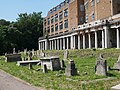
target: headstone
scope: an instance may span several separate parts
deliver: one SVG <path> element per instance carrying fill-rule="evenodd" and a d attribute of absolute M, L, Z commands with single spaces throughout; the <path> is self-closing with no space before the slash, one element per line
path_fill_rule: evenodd
<path fill-rule="evenodd" d="M 20 50 L 18 50 L 18 54 L 20 54 Z"/>
<path fill-rule="evenodd" d="M 43 66 L 43 73 L 48 73 L 47 67 L 45 63 Z"/>
<path fill-rule="evenodd" d="M 61 69 L 59 57 L 51 56 L 53 57 L 44 57 L 40 58 L 41 62 L 41 68 L 43 69 L 44 64 L 46 64 L 47 68 L 48 69 L 52 71 L 59 70 Z"/>
<path fill-rule="evenodd" d="M 63 59 L 61 62 L 61 68 L 64 68 L 65 67 L 65 63 Z"/>
<path fill-rule="evenodd" d="M 65 70 L 65 75 L 68 76 L 72 76 L 77 75 L 77 69 L 76 68 L 73 60 L 70 60 L 70 61 Z"/>
<path fill-rule="evenodd" d="M 120 70 L 120 57 L 119 55 L 118 60 L 114 65 L 113 68 L 116 69 Z"/>
<path fill-rule="evenodd" d="M 32 69 L 32 65 L 33 64 L 29 63 L 29 69 Z"/>
<path fill-rule="evenodd" d="M 68 52 L 67 48 L 64 52 L 64 59 L 65 61 L 68 57 Z"/>
<path fill-rule="evenodd" d="M 33 48 L 32 51 L 32 57 L 35 55 L 34 50 Z"/>
<path fill-rule="evenodd" d="M 15 48 L 13 48 L 13 54 L 15 54 Z"/>
<path fill-rule="evenodd" d="M 96 62 L 95 71 L 96 71 L 96 75 L 100 75 L 105 76 L 107 75 L 107 62 L 104 58 L 103 60 L 103 56 L 101 55 L 97 58 Z"/>
<path fill-rule="evenodd" d="M 21 61 L 22 59 L 21 58 L 21 54 L 7 54 L 5 55 L 6 59 L 5 61 L 8 62 L 12 62 Z"/>

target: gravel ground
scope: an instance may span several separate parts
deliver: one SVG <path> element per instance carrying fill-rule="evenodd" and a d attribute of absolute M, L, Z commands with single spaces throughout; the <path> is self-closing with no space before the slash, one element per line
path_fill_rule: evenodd
<path fill-rule="evenodd" d="M 1 70 L 0 71 L 0 90 L 44 90 L 40 88 L 39 89 L 35 87 L 34 87 L 27 83 L 17 78 L 16 78 L 9 74 Z"/>

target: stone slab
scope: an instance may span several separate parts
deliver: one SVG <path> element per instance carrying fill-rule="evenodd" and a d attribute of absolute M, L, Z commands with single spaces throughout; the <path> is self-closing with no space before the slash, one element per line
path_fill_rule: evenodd
<path fill-rule="evenodd" d="M 40 60 L 32 60 L 30 61 L 17 61 L 17 66 L 29 64 L 36 64 L 40 62 Z"/>
<path fill-rule="evenodd" d="M 112 87 L 111 86 L 111 90 L 120 90 L 120 84 Z"/>

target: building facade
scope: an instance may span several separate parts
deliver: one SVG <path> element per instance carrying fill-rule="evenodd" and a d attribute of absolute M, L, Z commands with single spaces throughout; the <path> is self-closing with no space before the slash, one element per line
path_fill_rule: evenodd
<path fill-rule="evenodd" d="M 40 37 L 38 43 L 39 41 L 39 50 L 48 50 L 46 49 L 55 50 L 74 49 L 83 49 L 90 48 L 88 49 L 95 48 L 120 48 L 120 39 L 119 41 L 120 35 L 120 31 L 119 33 L 120 25 L 120 4 L 119 0 L 65 0 L 65 1 L 61 3 L 57 6 L 51 9 L 48 13 L 47 17 L 45 17 L 44 22 L 44 37 Z"/>

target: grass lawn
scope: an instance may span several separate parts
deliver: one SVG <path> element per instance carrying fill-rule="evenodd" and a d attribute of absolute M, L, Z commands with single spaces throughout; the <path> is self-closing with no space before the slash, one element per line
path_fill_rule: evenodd
<path fill-rule="evenodd" d="M 4 60 L 0 60 L 0 69 L 1 69 L 9 73 L 26 81 L 33 85 L 40 87 L 43 87 L 48 90 L 54 89 L 52 90 L 110 90 L 111 85 L 112 86 L 120 83 L 120 73 L 119 73 L 116 71 L 109 71 L 110 76 L 99 76 L 95 75 L 95 70 L 96 56 L 97 52 L 98 54 L 102 51 L 99 51 L 99 50 L 95 52 L 91 51 L 88 52 L 87 50 L 83 51 L 79 50 L 76 54 L 76 51 L 72 52 L 70 50 L 69 54 L 69 58 L 70 58 L 74 59 L 76 66 L 76 67 L 78 71 L 78 76 L 68 77 L 64 75 L 64 70 L 62 71 L 53 71 L 55 72 L 49 71 L 49 73 L 43 74 L 41 69 L 40 71 L 35 70 L 41 67 L 39 66 L 33 66 L 33 69 L 31 70 L 28 69 L 28 66 L 21 66 L 19 67 L 15 65 L 17 64 L 13 62 L 9 63 L 4 62 Z M 106 57 L 108 64 L 108 66 L 113 67 L 113 64 L 117 61 L 116 57 L 110 56 L 111 57 Z M 93 82 L 92 81 L 105 78 L 109 78 L 108 77 L 114 78 L 115 79 L 104 81 L 106 80 L 104 80 Z M 113 56 L 118 56 L 115 54 L 118 54 L 118 51 L 114 50 L 110 50 L 112 51 L 107 53 L 110 53 L 112 52 L 116 55 Z M 106 56 L 107 52 L 107 50 L 104 50 L 104 56 Z M 84 81 L 88 82 L 91 81 L 90 83 L 81 83 Z M 61 60 L 63 56 L 63 55 L 59 53 L 57 54 L 61 55 Z M 83 54 L 83 53 L 87 56 L 82 56 Z M 51 51 L 45 51 L 49 53 Z M 55 53 L 57 51 L 53 51 L 54 54 Z M 61 51 L 60 51 L 61 53 L 63 52 Z M 68 63 L 68 61 L 65 62 Z M 92 57 L 91 55 L 92 52 Z M 109 49 L 108 51 L 110 51 Z M 58 50 L 57 52 L 59 52 Z"/>

